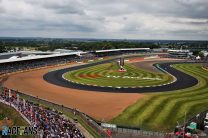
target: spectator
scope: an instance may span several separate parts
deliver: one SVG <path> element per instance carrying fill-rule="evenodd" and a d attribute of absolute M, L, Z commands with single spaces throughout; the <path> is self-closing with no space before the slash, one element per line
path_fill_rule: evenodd
<path fill-rule="evenodd" d="M 0 95 L 0 99 L 5 101 L 17 108 L 18 111 L 22 113 L 23 116 L 27 118 L 31 125 L 37 127 L 38 131 L 38 137 L 44 137 L 71 138 L 84 138 L 84 136 L 80 131 L 80 130 L 76 128 L 75 124 L 70 121 L 62 116 L 57 112 L 50 110 L 26 100 L 25 103 L 23 101 L 25 100 L 21 100 L 17 101 L 17 97 L 16 96 L 8 97 L 5 93 Z M 7 89 L 6 93 L 8 91 Z M 22 105 L 25 104 L 25 106 Z"/>

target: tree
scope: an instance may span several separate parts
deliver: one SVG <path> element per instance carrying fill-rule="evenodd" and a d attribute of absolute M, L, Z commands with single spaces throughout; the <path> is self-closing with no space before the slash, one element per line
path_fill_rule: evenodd
<path fill-rule="evenodd" d="M 6 47 L 1 45 L 0 46 L 0 53 L 6 52 Z"/>
<path fill-rule="evenodd" d="M 194 55 L 196 56 L 199 55 L 200 51 L 194 51 L 193 54 Z"/>
<path fill-rule="evenodd" d="M 198 54 L 201 58 L 202 60 L 205 56 L 203 52 L 199 52 L 199 54 Z"/>

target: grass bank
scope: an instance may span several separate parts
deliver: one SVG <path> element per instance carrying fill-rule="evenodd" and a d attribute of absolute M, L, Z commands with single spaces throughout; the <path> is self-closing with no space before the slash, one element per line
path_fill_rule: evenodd
<path fill-rule="evenodd" d="M 176 126 L 177 122 L 182 123 L 186 112 L 188 118 L 192 117 L 198 113 L 208 109 L 208 72 L 202 69 L 202 64 L 178 64 L 174 66 L 175 68 L 191 75 L 198 79 L 199 83 L 192 87 L 185 89 L 169 92 L 153 93 L 145 94 L 144 98 L 139 100 L 134 104 L 125 109 L 120 115 L 110 121 L 113 123 L 129 126 L 139 127 L 146 130 L 163 131 L 170 132 L 168 131 L 173 131 L 174 127 Z"/>

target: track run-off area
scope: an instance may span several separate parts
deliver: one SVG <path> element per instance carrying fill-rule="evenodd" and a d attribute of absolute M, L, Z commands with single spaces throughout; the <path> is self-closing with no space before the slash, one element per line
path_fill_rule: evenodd
<path fill-rule="evenodd" d="M 99 86 L 95 84 L 87 85 L 83 83 L 79 83 L 72 81 L 70 81 L 64 78 L 64 75 L 69 72 L 73 72 L 74 71 L 92 67 L 95 66 L 105 64 L 112 62 L 114 62 L 119 59 L 115 58 L 117 59 L 112 59 L 99 62 L 82 65 L 63 69 L 48 72 L 48 73 L 43 76 L 44 80 L 45 80 L 50 83 L 53 84 L 60 86 L 65 87 L 76 89 L 93 91 L 102 92 L 110 92 L 131 93 L 135 93 L 154 92 L 158 92 L 171 91 L 188 88 L 193 86 L 197 84 L 198 80 L 192 76 L 174 68 L 172 65 L 181 63 L 190 64 L 190 62 L 182 62 L 164 63 L 160 63 L 153 65 L 157 68 L 163 72 L 168 74 L 174 78 L 171 82 L 160 84 L 154 84 L 149 86 L 143 85 L 145 86 L 135 86 L 129 87 L 123 86 L 125 87 L 119 86 Z M 154 81 L 157 82 L 157 80 Z"/>

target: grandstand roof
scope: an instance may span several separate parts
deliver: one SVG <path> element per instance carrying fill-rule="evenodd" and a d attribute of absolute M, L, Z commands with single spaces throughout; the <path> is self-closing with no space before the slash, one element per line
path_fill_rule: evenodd
<path fill-rule="evenodd" d="M 191 52 L 188 50 L 179 50 L 181 49 L 177 50 L 173 50 L 171 49 L 167 51 L 170 52 Z"/>
<path fill-rule="evenodd" d="M 61 53 L 57 54 L 45 55 L 41 55 L 27 56 L 21 58 L 17 58 L 7 59 L 0 60 L 0 65 L 2 63 L 6 63 L 20 61 L 32 60 L 36 59 L 40 59 L 53 57 L 57 57 L 71 55 L 79 55 L 83 53 L 84 52 L 72 52 L 70 53 L 63 53 L 59 54 Z"/>
<path fill-rule="evenodd" d="M 18 51 L 16 52 L 10 52 L 4 53 L 0 53 L 0 56 L 5 55 L 19 54 L 49 54 L 47 55 L 52 54 L 55 52 L 50 52 L 36 51 Z"/>
<path fill-rule="evenodd" d="M 133 50 L 150 50 L 150 48 L 125 48 L 121 49 L 115 49 L 103 50 L 99 50 L 95 51 L 96 53 L 107 52 L 121 51 L 123 51 L 130 50 L 128 51 Z"/>

